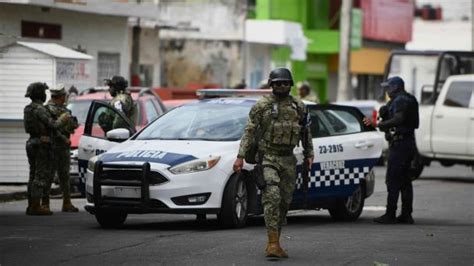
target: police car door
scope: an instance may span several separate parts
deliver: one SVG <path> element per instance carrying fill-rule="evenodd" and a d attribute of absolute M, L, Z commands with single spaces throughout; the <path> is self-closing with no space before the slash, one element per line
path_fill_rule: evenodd
<path fill-rule="evenodd" d="M 89 109 L 84 129 L 84 133 L 79 142 L 78 151 L 78 159 L 79 173 L 80 177 L 85 177 L 87 167 L 87 163 L 90 158 L 105 152 L 118 143 L 123 141 L 126 139 L 111 139 L 107 138 L 107 133 L 120 128 L 128 131 L 128 136 L 133 135 L 136 131 L 132 124 L 122 113 L 111 107 L 108 103 L 101 101 L 93 101 Z"/>
<path fill-rule="evenodd" d="M 351 196 L 359 186 L 378 160 L 382 152 L 383 138 L 374 128 L 365 126 L 362 121 L 364 116 L 357 108 L 344 106 L 330 105 L 308 105 L 309 112 L 312 120 L 310 127 L 313 139 L 314 155 L 314 162 L 311 168 L 307 194 L 303 196 L 302 189 L 301 167 L 302 157 L 297 147 L 298 166 L 297 168 L 298 174 L 296 192 L 294 196 L 294 201 L 305 199 L 310 202 L 324 198 L 341 198 Z M 371 187 L 366 189 L 373 189 L 373 181 Z"/>

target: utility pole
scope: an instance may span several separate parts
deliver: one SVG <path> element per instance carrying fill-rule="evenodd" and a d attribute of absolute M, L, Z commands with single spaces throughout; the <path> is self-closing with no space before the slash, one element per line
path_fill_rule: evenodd
<path fill-rule="evenodd" d="M 351 18 L 352 0 L 342 0 L 341 12 L 340 23 L 339 64 L 338 73 L 338 85 L 337 100 L 340 101 L 350 100 L 352 95 L 349 79 L 350 74 L 349 69 L 350 65 L 351 29 Z"/>
<path fill-rule="evenodd" d="M 248 2 L 246 1 L 243 5 L 243 26 L 242 30 L 243 34 L 242 45 L 242 56 L 243 54 L 242 61 L 242 83 L 245 83 L 247 88 L 249 86 L 249 82 L 250 82 L 247 78 L 247 72 L 248 48 L 248 44 L 246 39 L 247 27 L 246 23 L 247 19 L 248 6 Z"/>
<path fill-rule="evenodd" d="M 140 54 L 139 56 L 140 46 L 140 38 L 141 32 L 140 19 L 138 16 L 136 26 L 133 26 L 132 35 L 132 48 L 131 69 L 131 80 L 130 85 L 133 86 L 140 86 L 141 84 L 139 76 L 139 62 Z M 137 4 L 139 5 L 141 4 L 141 0 L 137 0 Z"/>

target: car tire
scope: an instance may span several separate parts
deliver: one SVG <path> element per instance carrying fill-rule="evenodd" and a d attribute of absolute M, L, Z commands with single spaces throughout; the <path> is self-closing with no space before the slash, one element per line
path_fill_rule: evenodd
<path fill-rule="evenodd" d="M 338 199 L 333 207 L 329 208 L 328 210 L 332 218 L 337 221 L 353 221 L 357 220 L 362 212 L 364 206 L 365 198 L 365 194 L 363 186 L 359 185 L 352 195 L 346 198 L 342 199 Z"/>
<path fill-rule="evenodd" d="M 96 219 L 102 228 L 107 229 L 112 229 L 121 227 L 125 221 L 127 217 L 127 213 L 116 211 L 97 211 L 95 214 Z"/>
<path fill-rule="evenodd" d="M 416 153 L 414 158 L 411 163 L 409 170 L 409 177 L 413 180 L 411 181 L 418 179 L 423 171 L 424 167 L 424 164 L 422 156 L 418 153 Z"/>
<path fill-rule="evenodd" d="M 218 221 L 220 226 L 224 228 L 240 228 L 245 226 L 248 215 L 249 200 L 248 189 L 246 181 L 243 175 L 233 175 L 228 182 L 224 191 L 220 213 L 218 215 Z"/>

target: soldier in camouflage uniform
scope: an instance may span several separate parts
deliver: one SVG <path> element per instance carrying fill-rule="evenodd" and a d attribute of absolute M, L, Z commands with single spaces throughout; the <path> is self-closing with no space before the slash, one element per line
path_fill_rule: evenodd
<path fill-rule="evenodd" d="M 30 136 L 26 144 L 26 148 L 28 159 L 30 166 L 30 170 L 27 195 L 28 195 L 28 206 L 26 212 L 29 215 L 52 215 L 51 211 L 42 207 L 40 203 L 41 199 L 45 192 L 46 187 L 51 174 L 51 165 L 53 134 L 57 133 L 57 129 L 69 121 L 70 117 L 69 114 L 62 115 L 55 121 L 47 109 L 42 105 L 46 99 L 46 95 L 45 91 L 49 87 L 44 83 L 37 82 L 29 85 L 25 97 L 31 98 L 32 102 L 24 107 L 24 126 L 25 130 Z"/>
<path fill-rule="evenodd" d="M 243 166 L 244 158 L 253 140 L 256 127 L 262 126 L 263 137 L 258 141 L 259 153 L 263 153 L 263 173 L 266 185 L 262 192 L 262 202 L 264 210 L 264 215 L 268 236 L 268 242 L 265 256 L 285 258 L 289 256 L 280 246 L 279 240 L 282 226 L 286 224 L 286 217 L 295 187 L 296 179 L 296 165 L 297 161 L 293 153 L 295 147 L 304 136 L 306 137 L 304 148 L 305 163 L 311 167 L 314 158 L 307 110 L 302 102 L 289 95 L 293 81 L 290 70 L 283 68 L 277 68 L 270 73 L 268 84 L 273 90 L 272 95 L 263 97 L 252 108 L 249 115 L 248 123 L 241 141 L 238 155 L 233 167 L 235 172 L 240 172 Z"/>
<path fill-rule="evenodd" d="M 58 133 L 54 137 L 52 169 L 51 178 L 48 183 L 46 192 L 43 196 L 42 205 L 49 210 L 49 194 L 53 177 L 57 174 L 60 182 L 60 186 L 63 193 L 63 199 L 62 212 L 78 212 L 78 208 L 72 205 L 70 193 L 70 136 L 78 126 L 77 118 L 73 117 L 68 122 L 58 129 Z M 67 109 L 65 105 L 67 95 L 64 84 L 60 84 L 55 88 L 50 90 L 51 94 L 51 99 L 46 106 L 54 119 L 56 119 L 66 113 L 70 114 L 70 110 Z"/>
<path fill-rule="evenodd" d="M 135 106 L 132 98 L 130 94 L 125 91 L 128 86 L 128 81 L 121 76 L 115 76 L 110 79 L 105 80 L 107 85 L 109 86 L 109 93 L 113 98 L 110 103 L 110 105 L 123 114 L 133 123 L 134 122 Z M 128 126 L 123 124 L 124 120 L 118 117 L 112 113 L 106 112 L 101 114 L 99 118 L 99 122 L 103 130 L 106 132 L 112 129 L 121 128 L 125 128 Z"/>

